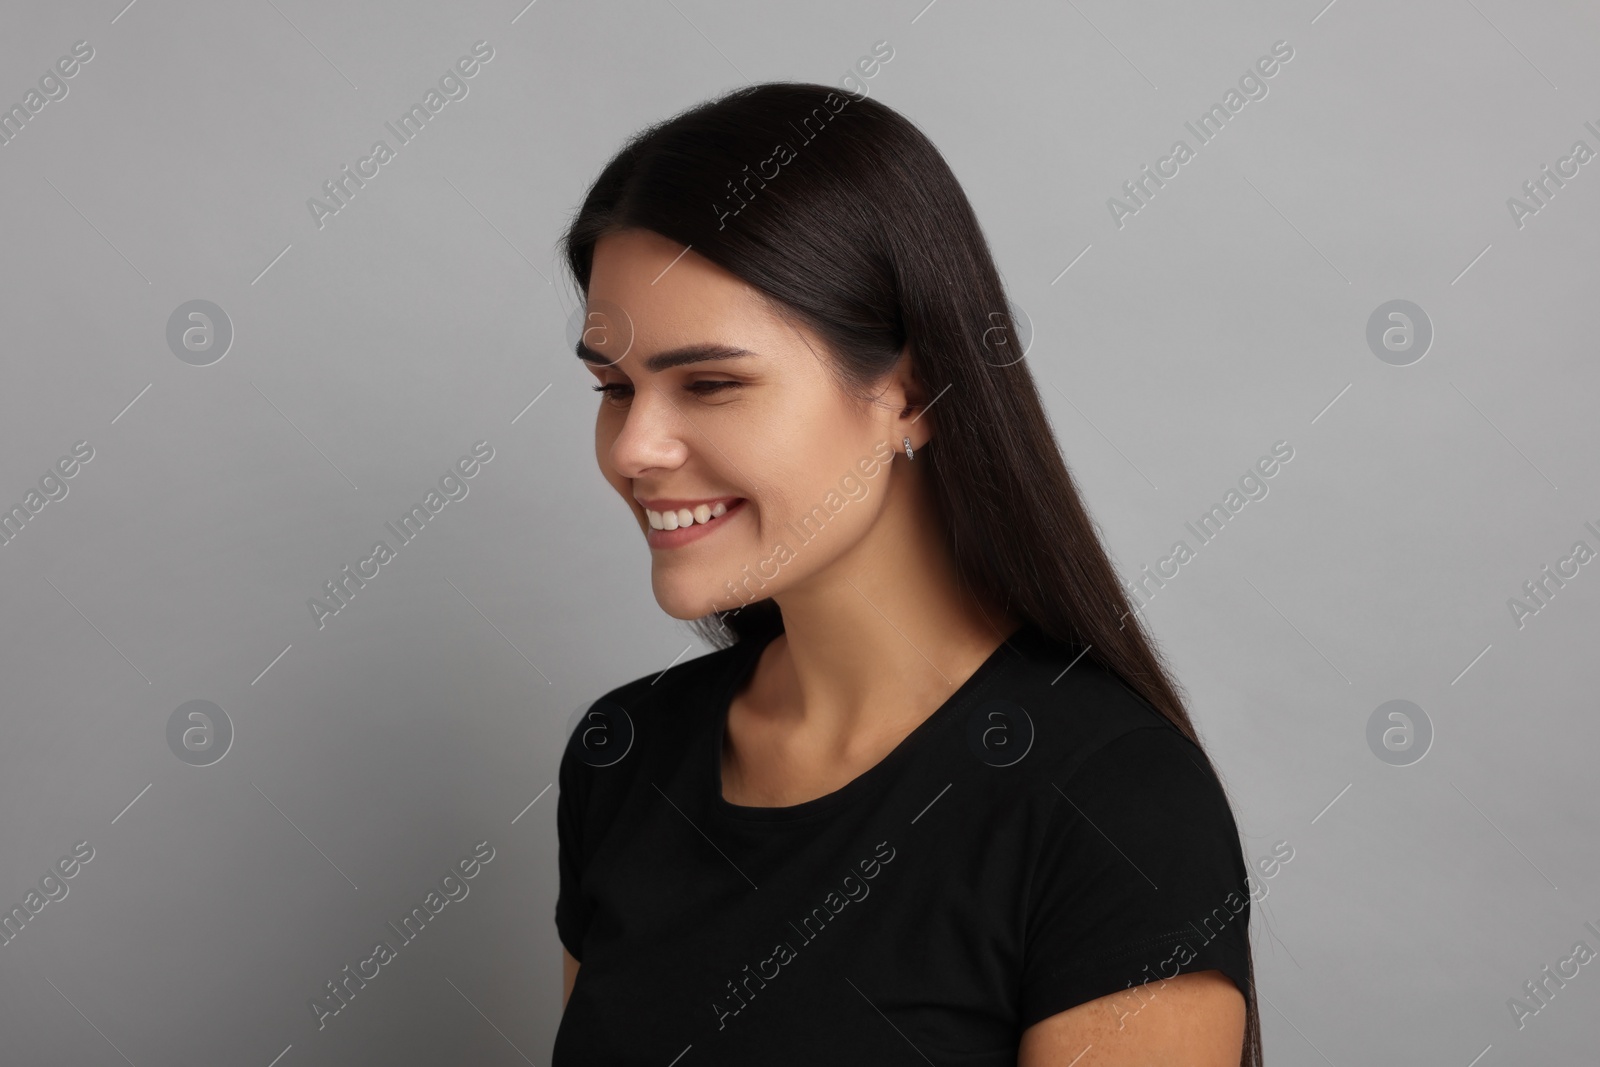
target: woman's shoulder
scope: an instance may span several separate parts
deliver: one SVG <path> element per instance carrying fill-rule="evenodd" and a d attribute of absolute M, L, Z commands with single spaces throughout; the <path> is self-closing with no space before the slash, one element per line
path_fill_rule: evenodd
<path fill-rule="evenodd" d="M 1032 829 L 1026 910 L 1022 1021 L 1025 1026 L 1070 1007 L 1179 970 L 1221 969 L 1243 990 L 1249 983 L 1248 936 L 1249 882 L 1233 812 L 1220 778 L 1203 750 L 1117 673 L 1081 648 L 1037 640 L 1025 644 L 991 697 L 1014 702 L 1032 723 L 1032 748 L 1017 762 Z"/>
<path fill-rule="evenodd" d="M 1032 765 L 1057 784 L 1118 755 L 1124 759 L 1140 756 L 1189 759 L 1209 776 L 1209 763 L 1199 747 L 1120 675 L 1080 645 L 1053 639 L 1031 624 L 1007 642 L 1014 653 L 978 702 L 978 714 L 1010 715 L 1018 735 L 1010 739 L 1016 752 L 1026 746 Z"/>

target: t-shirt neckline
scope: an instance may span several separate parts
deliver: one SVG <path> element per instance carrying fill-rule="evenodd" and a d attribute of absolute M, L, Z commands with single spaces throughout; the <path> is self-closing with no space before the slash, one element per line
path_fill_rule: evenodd
<path fill-rule="evenodd" d="M 932 714 L 916 726 L 880 761 L 834 791 L 791 806 L 750 806 L 731 803 L 722 796 L 721 762 L 727 719 L 734 693 L 751 676 L 761 653 L 777 634 L 761 639 L 744 639 L 734 647 L 740 651 L 714 697 L 712 739 L 702 778 L 713 811 L 727 818 L 752 821 L 786 821 L 806 818 L 829 810 L 871 790 L 917 749 L 925 740 L 963 712 L 989 684 L 993 676 L 1042 633 L 1031 620 L 1024 620 L 1022 626 L 1000 643 L 980 665 Z"/>

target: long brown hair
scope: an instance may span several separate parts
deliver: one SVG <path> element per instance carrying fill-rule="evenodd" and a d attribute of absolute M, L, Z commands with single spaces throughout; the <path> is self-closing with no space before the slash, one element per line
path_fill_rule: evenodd
<path fill-rule="evenodd" d="M 1113 569 L 1055 440 L 1022 350 L 997 268 L 975 215 L 957 180 L 932 142 L 901 114 L 874 100 L 809 83 L 774 82 L 742 87 L 647 128 L 633 136 L 600 172 L 561 241 L 568 268 L 586 296 L 598 237 L 621 229 L 643 228 L 680 242 L 750 285 L 825 339 L 840 383 L 860 395 L 889 372 L 908 346 L 918 380 L 939 394 L 938 432 L 917 454 L 927 465 L 962 584 L 989 594 L 1060 642 L 1081 646 L 1197 745 L 1201 744 L 1176 687 Z M 694 620 L 695 632 L 715 648 L 782 631 L 777 603 L 768 598 Z M 1261 1067 L 1263 1052 L 1251 961 L 1242 1067 Z"/>

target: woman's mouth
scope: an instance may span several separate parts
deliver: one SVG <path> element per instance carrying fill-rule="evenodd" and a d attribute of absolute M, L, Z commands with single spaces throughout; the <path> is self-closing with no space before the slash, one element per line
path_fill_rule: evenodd
<path fill-rule="evenodd" d="M 745 498 L 727 498 L 685 507 L 659 509 L 644 507 L 650 527 L 646 532 L 647 542 L 652 549 L 676 548 L 712 534 L 734 515 L 741 511 L 746 502 Z"/>

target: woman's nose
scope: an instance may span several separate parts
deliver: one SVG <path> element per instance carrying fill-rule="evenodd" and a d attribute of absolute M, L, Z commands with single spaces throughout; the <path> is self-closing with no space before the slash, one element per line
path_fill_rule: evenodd
<path fill-rule="evenodd" d="M 687 453 L 681 416 L 659 388 L 649 383 L 636 386 L 620 430 L 611 445 L 610 454 L 613 467 L 624 477 L 635 478 L 652 469 L 676 467 L 682 463 Z"/>

